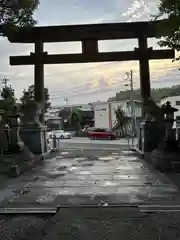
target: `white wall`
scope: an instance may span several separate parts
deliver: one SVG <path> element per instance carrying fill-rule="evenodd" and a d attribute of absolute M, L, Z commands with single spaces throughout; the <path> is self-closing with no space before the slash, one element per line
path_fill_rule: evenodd
<path fill-rule="evenodd" d="M 110 121 L 109 116 L 109 104 L 111 105 L 110 110 L 111 108 L 111 112 L 112 128 L 116 122 L 116 118 L 115 111 L 118 107 L 119 106 L 121 106 L 127 116 L 131 117 L 131 104 L 127 104 L 127 101 L 120 101 L 114 102 L 116 101 L 108 103 L 107 102 L 103 102 L 95 104 L 94 105 L 94 111 L 95 127 L 108 128 L 110 128 L 109 121 Z M 141 117 L 141 105 L 135 103 L 135 113 L 136 117 Z"/>
<path fill-rule="evenodd" d="M 95 127 L 100 128 L 109 128 L 109 110 L 108 103 L 100 103 L 102 104 L 98 104 L 94 106 L 94 115 L 95 123 Z"/>

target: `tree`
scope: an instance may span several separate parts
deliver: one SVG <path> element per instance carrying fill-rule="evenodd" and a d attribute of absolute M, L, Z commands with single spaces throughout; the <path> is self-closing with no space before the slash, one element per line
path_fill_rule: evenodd
<path fill-rule="evenodd" d="M 113 130 L 118 130 L 116 131 L 120 130 L 120 133 L 124 136 L 126 135 L 127 131 L 127 127 L 129 123 L 129 119 L 126 115 L 124 110 L 123 110 L 121 106 L 118 106 L 115 110 L 116 120 L 115 127 L 114 125 Z"/>
<path fill-rule="evenodd" d="M 28 100 L 34 100 L 35 90 L 34 85 L 30 85 L 27 90 L 26 88 L 23 92 L 23 94 L 21 98 L 20 99 L 21 103 L 25 106 Z M 51 106 L 50 98 L 48 89 L 46 88 L 44 88 L 44 96 L 45 102 L 44 109 L 46 113 L 47 111 Z"/>
<path fill-rule="evenodd" d="M 36 22 L 33 17 L 34 12 L 37 8 L 39 4 L 39 0 L 0 0 L 0 35 L 3 36 L 7 36 L 15 30 L 16 30 L 16 27 L 30 27 L 35 26 Z"/>
<path fill-rule="evenodd" d="M 0 108 L 2 108 L 4 110 L 9 111 L 13 110 L 13 109 L 16 104 L 15 92 L 10 85 L 8 87 L 7 83 L 8 79 L 4 79 L 2 80 L 3 86 L 1 90 L 0 89 L 1 101 Z"/>
<path fill-rule="evenodd" d="M 74 107 L 74 109 L 73 107 L 71 113 L 70 118 L 70 122 L 72 125 L 73 126 L 77 129 L 75 130 L 79 130 L 81 125 L 81 119 L 80 110 L 79 109 Z"/>
<path fill-rule="evenodd" d="M 167 47 L 176 49 L 178 52 L 180 49 L 180 1 L 178 0 L 161 0 L 158 8 L 159 12 L 157 16 L 155 18 L 157 19 L 161 17 L 166 17 L 166 18 L 162 24 L 160 24 L 160 28 L 157 30 L 161 33 L 165 33 L 166 34 L 164 35 L 168 37 L 164 37 L 163 40 L 159 41 L 159 45 L 162 47 Z"/>

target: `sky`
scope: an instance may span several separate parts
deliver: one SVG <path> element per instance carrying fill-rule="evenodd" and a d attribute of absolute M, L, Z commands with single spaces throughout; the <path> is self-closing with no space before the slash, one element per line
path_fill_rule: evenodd
<path fill-rule="evenodd" d="M 49 89 L 52 105 L 63 105 L 66 99 L 69 104 L 76 104 L 93 102 L 98 100 L 103 101 L 111 97 L 115 96 L 115 93 L 121 90 L 126 90 L 130 86 L 124 86 L 128 83 L 125 79 L 125 73 L 133 69 L 133 78 L 134 88 L 139 88 L 139 67 L 138 62 L 132 61 L 130 62 L 92 63 L 84 64 L 48 65 L 45 66 L 45 86 Z M 99 23 L 116 22 L 145 21 L 151 19 L 151 15 L 156 13 L 159 0 L 84 0 L 40 0 L 40 5 L 35 14 L 39 26 L 50 25 L 58 25 Z M 7 39 L 1 37 L 0 42 L 0 77 L 9 79 L 9 83 L 15 90 L 17 98 L 21 96 L 23 89 L 26 89 L 34 80 L 33 76 L 34 74 L 33 66 L 9 66 L 9 56 L 18 55 L 27 55 L 34 50 L 34 46 L 30 44 L 10 44 Z M 172 60 L 160 60 L 156 61 L 150 61 L 151 83 L 151 87 L 156 87 L 171 86 L 179 83 L 178 63 L 172 63 Z M 116 40 L 111 41 L 99 41 L 99 51 L 125 51 L 132 50 L 138 45 L 136 40 Z M 81 52 L 80 42 L 73 42 L 71 43 L 49 43 L 44 45 L 44 49 L 50 54 L 70 53 Z M 160 49 L 157 43 L 158 39 L 148 39 L 148 44 L 155 49 Z"/>

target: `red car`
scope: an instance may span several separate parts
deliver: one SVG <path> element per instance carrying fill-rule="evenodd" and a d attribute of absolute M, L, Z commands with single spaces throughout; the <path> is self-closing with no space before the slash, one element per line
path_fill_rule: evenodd
<path fill-rule="evenodd" d="M 92 130 L 88 132 L 88 137 L 91 139 L 106 139 L 115 140 L 116 138 L 115 132 L 114 134 L 111 130 L 107 129 L 99 128 L 95 128 L 93 129 Z"/>

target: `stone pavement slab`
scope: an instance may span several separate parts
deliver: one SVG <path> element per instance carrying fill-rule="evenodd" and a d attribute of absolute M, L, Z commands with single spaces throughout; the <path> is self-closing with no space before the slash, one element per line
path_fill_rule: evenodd
<path fill-rule="evenodd" d="M 148 204 L 179 204 L 180 199 L 178 189 L 170 181 L 132 153 L 128 151 L 96 150 L 69 150 L 65 151 L 61 151 L 58 156 L 51 159 L 46 159 L 43 164 L 32 171 L 19 177 L 16 181 L 11 180 L 5 188 L 1 190 L 0 199 L 0 207 L 32 206 L 39 205 L 43 206 L 54 205 L 84 205 L 88 204 L 93 205 L 100 205 L 105 203 L 109 205 L 127 204 L 131 205 Z"/>

